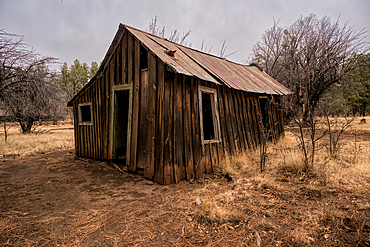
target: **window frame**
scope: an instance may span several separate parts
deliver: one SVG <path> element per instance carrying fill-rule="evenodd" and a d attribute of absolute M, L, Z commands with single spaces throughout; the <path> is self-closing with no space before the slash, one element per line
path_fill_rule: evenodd
<path fill-rule="evenodd" d="M 82 103 L 78 104 L 78 107 L 79 125 L 93 125 L 93 115 L 92 106 L 92 102 L 85 102 L 87 103 Z M 82 121 L 81 107 L 83 106 L 89 106 L 90 108 L 90 114 L 91 118 L 90 121 Z"/>
<path fill-rule="evenodd" d="M 220 121 L 219 117 L 218 106 L 217 93 L 217 89 L 213 88 L 210 88 L 202 86 L 198 86 L 199 111 L 200 121 L 201 143 L 203 147 L 203 151 L 204 149 L 204 144 L 215 143 L 220 143 L 221 141 Z M 212 115 L 214 131 L 214 135 L 215 135 L 214 139 L 209 140 L 205 140 L 204 138 L 203 121 L 203 104 L 202 93 L 205 93 L 210 94 L 212 111 Z"/>

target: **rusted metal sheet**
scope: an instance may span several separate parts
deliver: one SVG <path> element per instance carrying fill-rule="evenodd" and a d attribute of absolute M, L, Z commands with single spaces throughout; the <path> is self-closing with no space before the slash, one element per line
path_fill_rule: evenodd
<path fill-rule="evenodd" d="M 219 84 L 213 77 L 202 68 L 198 65 L 188 56 L 179 49 L 176 44 L 138 30 L 134 29 L 135 28 L 126 27 L 130 32 L 144 44 L 148 49 L 153 51 L 162 61 L 171 66 L 171 68 L 175 70 L 175 72 L 191 76 L 195 76 L 203 80 L 209 81 L 214 83 Z M 169 51 L 176 51 L 174 57 L 165 53 Z"/>
<path fill-rule="evenodd" d="M 240 90 L 251 92 L 271 94 L 277 94 L 281 95 L 286 94 L 291 94 L 290 90 L 286 88 L 264 72 L 253 66 L 243 65 L 228 61 L 224 59 L 196 51 L 185 47 L 181 47 L 182 50 L 209 71 L 226 85 L 230 87 L 235 89 Z"/>
<path fill-rule="evenodd" d="M 273 94 L 283 95 L 293 93 L 264 72 L 253 66 L 239 64 L 208 54 L 180 45 L 128 26 L 121 25 L 127 29 L 150 50 L 154 53 L 173 70 L 178 73 L 190 76 L 194 76 L 202 80 L 209 81 L 218 84 L 223 84 L 233 89 L 256 93 Z M 173 56 L 173 51 L 176 51 Z M 172 52 L 167 54 L 170 50 Z"/>

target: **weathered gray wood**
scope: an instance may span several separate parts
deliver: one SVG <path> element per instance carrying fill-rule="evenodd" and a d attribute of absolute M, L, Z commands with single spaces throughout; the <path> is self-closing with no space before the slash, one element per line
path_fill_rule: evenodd
<path fill-rule="evenodd" d="M 164 64 L 161 60 L 157 58 L 157 88 L 156 103 L 157 101 L 156 108 L 157 106 L 156 113 L 156 120 L 155 155 L 155 170 L 154 181 L 163 185 L 164 181 L 163 159 L 164 155 L 164 141 L 165 143 L 164 136 L 164 119 L 163 115 L 164 109 L 164 70 Z"/>
<path fill-rule="evenodd" d="M 191 81 L 190 77 L 185 77 L 184 75 L 184 80 L 182 85 L 183 89 L 183 119 L 184 143 L 185 151 L 184 149 L 185 161 L 186 179 L 189 180 L 195 177 L 195 172 L 194 168 L 192 140 L 192 131 L 191 104 Z"/>
<path fill-rule="evenodd" d="M 128 70 L 127 68 L 128 74 L 128 80 L 129 84 L 133 82 L 133 88 L 132 119 L 131 142 L 129 170 L 132 171 L 136 171 L 137 163 L 138 138 L 139 113 L 140 100 L 139 96 L 140 90 L 140 72 L 139 68 L 140 60 L 139 62 L 140 52 L 140 44 L 136 39 L 134 43 L 133 37 L 130 34 L 128 37 L 128 50 L 127 61 Z M 133 58 L 134 56 L 135 65 L 132 64 Z M 132 77 L 134 73 L 134 82 Z"/>
<path fill-rule="evenodd" d="M 122 61 L 121 65 L 122 69 L 121 68 L 122 76 L 122 84 L 128 84 L 127 77 L 127 70 L 128 72 L 127 65 L 127 39 L 128 41 L 127 36 L 128 38 L 127 32 L 126 32 L 123 37 L 121 41 L 121 53 Z"/>
<path fill-rule="evenodd" d="M 176 183 L 186 178 L 185 168 L 184 161 L 184 154 L 185 148 L 184 148 L 183 125 L 183 93 L 182 91 L 183 87 L 182 85 L 183 75 L 175 74 L 174 89 L 174 138 L 174 167 L 175 183 Z"/>
<path fill-rule="evenodd" d="M 164 98 L 163 102 L 164 106 L 164 110 L 163 114 L 164 120 L 164 141 L 165 139 L 164 148 L 164 184 L 170 184 L 174 182 L 174 178 L 173 155 L 173 89 L 174 73 L 169 72 L 165 73 Z"/>
<path fill-rule="evenodd" d="M 192 130 L 193 150 L 194 168 L 196 176 L 197 177 L 201 177 L 202 175 L 205 171 L 205 166 L 202 154 L 202 150 L 200 134 L 199 108 L 198 89 L 198 79 L 192 77 L 191 82 L 191 108 L 192 114 L 191 112 L 192 120 Z"/>
<path fill-rule="evenodd" d="M 147 92 L 148 107 L 147 116 L 148 121 L 147 122 L 148 126 L 147 127 L 147 136 L 146 155 L 146 159 L 144 172 L 144 176 L 149 179 L 153 179 L 154 175 L 154 165 L 155 143 L 155 131 L 156 123 L 155 118 L 155 114 L 156 88 L 157 85 L 156 80 L 157 76 L 156 73 L 157 67 L 156 62 L 156 58 L 150 51 L 148 54 L 148 60 L 149 78 Z"/>

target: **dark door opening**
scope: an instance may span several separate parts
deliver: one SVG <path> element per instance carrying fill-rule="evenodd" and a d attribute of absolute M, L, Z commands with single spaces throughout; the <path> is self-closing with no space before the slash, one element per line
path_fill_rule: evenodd
<path fill-rule="evenodd" d="M 129 102 L 130 97 L 129 90 L 123 90 L 121 91 L 116 91 L 116 97 L 115 101 L 116 105 L 115 124 L 115 149 L 116 147 L 115 153 L 116 159 L 121 160 L 123 164 L 126 160 L 127 148 L 127 142 L 128 134 L 127 136 L 128 124 Z"/>

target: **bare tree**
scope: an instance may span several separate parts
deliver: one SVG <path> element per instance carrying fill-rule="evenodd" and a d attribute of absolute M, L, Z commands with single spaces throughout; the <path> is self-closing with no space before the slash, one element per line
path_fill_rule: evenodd
<path fill-rule="evenodd" d="M 327 134 L 327 130 L 322 128 L 322 124 L 320 123 L 320 119 L 315 116 L 312 105 L 308 110 L 308 117 L 304 120 L 302 116 L 302 111 L 297 107 L 292 98 L 288 99 L 284 102 L 283 109 L 289 116 L 292 120 L 294 128 L 298 129 L 292 131 L 295 136 L 299 146 L 303 154 L 304 170 L 306 172 L 311 170 L 314 164 L 316 152 L 318 151 L 318 142 Z"/>
<path fill-rule="evenodd" d="M 181 45 L 187 46 L 188 44 L 186 40 L 189 36 L 191 32 L 191 30 L 184 32 L 180 37 L 180 31 L 179 33 L 177 29 L 174 29 L 171 33 L 169 37 L 166 37 L 165 34 L 165 27 L 159 28 L 157 22 L 157 16 L 155 16 L 155 18 L 149 23 L 147 31 L 148 32 L 159 37 L 163 38 L 167 38 L 169 41 L 177 43 Z M 191 46 L 191 44 L 188 45 Z"/>
<path fill-rule="evenodd" d="M 309 118 L 309 114 L 313 114 L 318 102 L 321 98 L 330 88 L 333 85 L 341 82 L 345 75 L 355 68 L 355 59 L 357 55 L 365 52 L 370 49 L 369 43 L 363 40 L 366 38 L 364 30 L 357 32 L 347 24 L 340 26 L 338 17 L 337 22 L 331 22 L 330 17 L 324 17 L 320 20 L 316 15 L 312 14 L 306 17 L 300 17 L 291 25 L 287 27 L 280 27 L 278 21 L 274 21 L 273 27 L 265 31 L 261 39 L 253 48 L 253 57 L 252 61 L 263 67 L 269 75 L 293 91 L 295 99 L 294 103 L 300 107 L 303 112 L 303 118 L 305 122 Z"/>
<path fill-rule="evenodd" d="M 20 124 L 23 133 L 30 133 L 33 123 L 39 119 L 48 116 L 48 117 L 57 115 L 59 98 L 58 89 L 56 85 L 55 75 L 51 73 L 47 65 L 56 61 L 56 58 L 47 57 L 43 57 L 36 53 L 33 48 L 25 44 L 22 36 L 7 33 L 0 29 L 0 98 L 1 104 Z"/>
<path fill-rule="evenodd" d="M 324 116 L 326 120 L 326 124 L 328 129 L 329 139 L 329 154 L 333 157 L 335 158 L 338 152 L 339 148 L 339 141 L 341 136 L 352 124 L 354 120 L 354 117 L 350 118 L 348 118 L 346 114 L 344 117 L 344 121 L 339 121 L 337 117 L 333 118 L 332 120 L 329 116 L 329 112 L 324 110 Z"/>
<path fill-rule="evenodd" d="M 220 50 L 219 55 L 222 58 L 226 58 L 236 53 L 237 51 L 232 52 L 228 54 L 226 54 L 226 50 L 227 48 L 226 43 L 226 39 L 225 39 L 222 45 Z"/>

